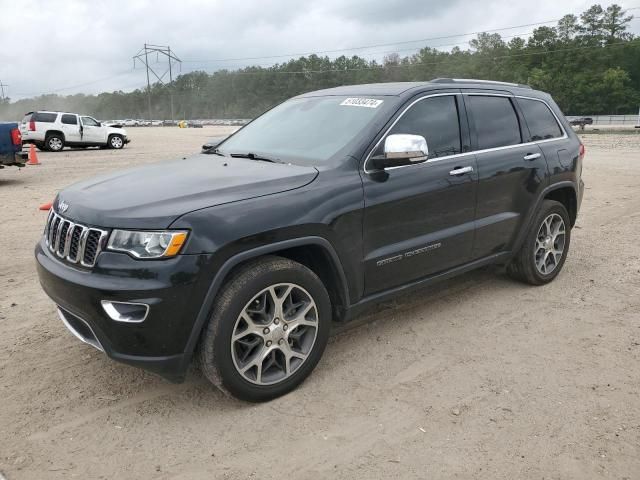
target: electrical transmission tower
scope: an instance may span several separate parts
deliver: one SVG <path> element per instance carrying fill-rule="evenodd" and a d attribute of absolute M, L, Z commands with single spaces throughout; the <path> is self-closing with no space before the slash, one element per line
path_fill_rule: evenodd
<path fill-rule="evenodd" d="M 143 48 L 133 57 L 134 70 L 136 66 L 136 60 L 142 63 L 146 67 L 149 120 L 152 120 L 151 95 L 151 84 L 150 73 L 153 74 L 161 85 L 166 86 L 165 79 L 168 73 L 168 78 L 171 109 L 171 120 L 174 121 L 173 84 L 173 67 L 176 63 L 180 70 L 182 61 L 171 50 L 170 46 L 162 46 L 149 44 L 145 43 Z M 151 66 L 149 59 L 155 52 L 156 62 Z M 159 61 L 161 56 L 166 56 L 167 63 Z M 162 70 L 161 74 L 158 73 Z"/>

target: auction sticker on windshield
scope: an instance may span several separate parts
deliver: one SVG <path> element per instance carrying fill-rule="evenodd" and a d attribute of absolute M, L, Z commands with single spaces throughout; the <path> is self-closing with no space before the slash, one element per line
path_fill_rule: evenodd
<path fill-rule="evenodd" d="M 383 103 L 383 100 L 364 98 L 351 97 L 353 98 L 347 98 L 339 105 L 344 106 L 351 106 L 371 108 L 376 108 Z"/>

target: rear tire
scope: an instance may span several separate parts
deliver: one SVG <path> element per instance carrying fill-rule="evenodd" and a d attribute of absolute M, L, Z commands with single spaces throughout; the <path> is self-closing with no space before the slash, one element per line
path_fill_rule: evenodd
<path fill-rule="evenodd" d="M 57 152 L 61 151 L 65 145 L 64 137 L 61 135 L 56 133 L 52 133 L 47 135 L 44 146 L 48 151 Z"/>
<path fill-rule="evenodd" d="M 322 356 L 328 339 L 331 320 L 331 303 L 326 289 L 317 275 L 305 266 L 285 258 L 269 256 L 247 264 L 236 271 L 222 288 L 212 308 L 212 315 L 203 332 L 199 348 L 199 357 L 203 374 L 216 386 L 240 399 L 255 402 L 267 401 L 285 394 L 297 387 L 312 371 Z"/>
<path fill-rule="evenodd" d="M 544 200 L 532 223 L 522 246 L 507 268 L 507 273 L 516 280 L 533 285 L 542 285 L 550 282 L 558 275 L 564 264 L 569 250 L 571 230 L 568 212 L 562 203 L 551 200 Z"/>

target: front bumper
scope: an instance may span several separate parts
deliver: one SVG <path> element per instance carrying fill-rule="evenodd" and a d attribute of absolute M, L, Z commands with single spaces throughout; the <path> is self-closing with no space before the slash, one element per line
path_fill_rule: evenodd
<path fill-rule="evenodd" d="M 37 269 L 41 285 L 47 294 L 58 305 L 59 313 L 65 324 L 78 338 L 105 352 L 112 359 L 149 370 L 173 381 L 182 381 L 193 353 L 186 348 L 213 274 L 210 265 L 210 255 L 180 255 L 172 259 L 149 261 L 135 260 L 127 255 L 105 251 L 100 254 L 94 267 L 90 270 L 65 263 L 51 253 L 41 239 L 35 250 Z M 149 304 L 149 312 L 142 323 L 116 322 L 106 313 L 101 304 L 103 300 Z"/>

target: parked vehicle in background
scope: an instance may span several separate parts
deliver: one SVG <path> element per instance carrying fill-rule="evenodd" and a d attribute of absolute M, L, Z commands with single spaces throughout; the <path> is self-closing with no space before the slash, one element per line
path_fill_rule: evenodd
<path fill-rule="evenodd" d="M 0 122 L 0 170 L 6 166 L 14 166 L 23 167 L 27 158 L 27 154 L 22 152 L 22 139 L 18 124 L 13 122 Z"/>
<path fill-rule="evenodd" d="M 23 143 L 36 145 L 40 149 L 55 152 L 61 151 L 65 146 L 74 147 L 86 147 L 95 146 L 122 149 L 129 141 L 126 130 L 113 126 L 106 126 L 92 117 L 65 112 L 38 111 L 27 113 L 21 122 L 20 129 Z"/>
<path fill-rule="evenodd" d="M 193 120 L 187 122 L 187 127 L 190 128 L 203 128 L 203 123 L 199 121 L 195 121 Z"/>
<path fill-rule="evenodd" d="M 569 121 L 572 126 L 579 126 L 583 127 L 586 125 L 592 125 L 593 123 L 593 118 L 589 117 L 578 117 L 580 118 L 575 118 Z"/>
<path fill-rule="evenodd" d="M 139 121 L 134 119 L 125 119 L 122 121 L 122 125 L 128 127 L 135 127 L 139 126 Z"/>
<path fill-rule="evenodd" d="M 162 126 L 163 124 L 164 123 L 160 120 L 152 120 L 151 122 L 151 126 Z"/>
<path fill-rule="evenodd" d="M 162 123 L 163 126 L 176 126 L 177 124 L 177 122 L 173 120 L 164 120 Z"/>
<path fill-rule="evenodd" d="M 291 391 L 312 372 L 324 352 L 332 323 L 348 321 L 371 304 L 489 264 L 505 264 L 511 277 L 534 286 L 550 283 L 559 273 L 565 261 L 584 189 L 581 177 L 584 147 L 550 96 L 522 85 L 472 80 L 439 79 L 427 82 L 354 85 L 307 93 L 279 104 L 204 154 L 86 180 L 59 192 L 35 252 L 40 283 L 59 308 L 60 317 L 75 335 L 113 358 L 154 371 L 174 381 L 181 381 L 195 353 L 206 379 L 245 400 L 264 401 Z"/>

